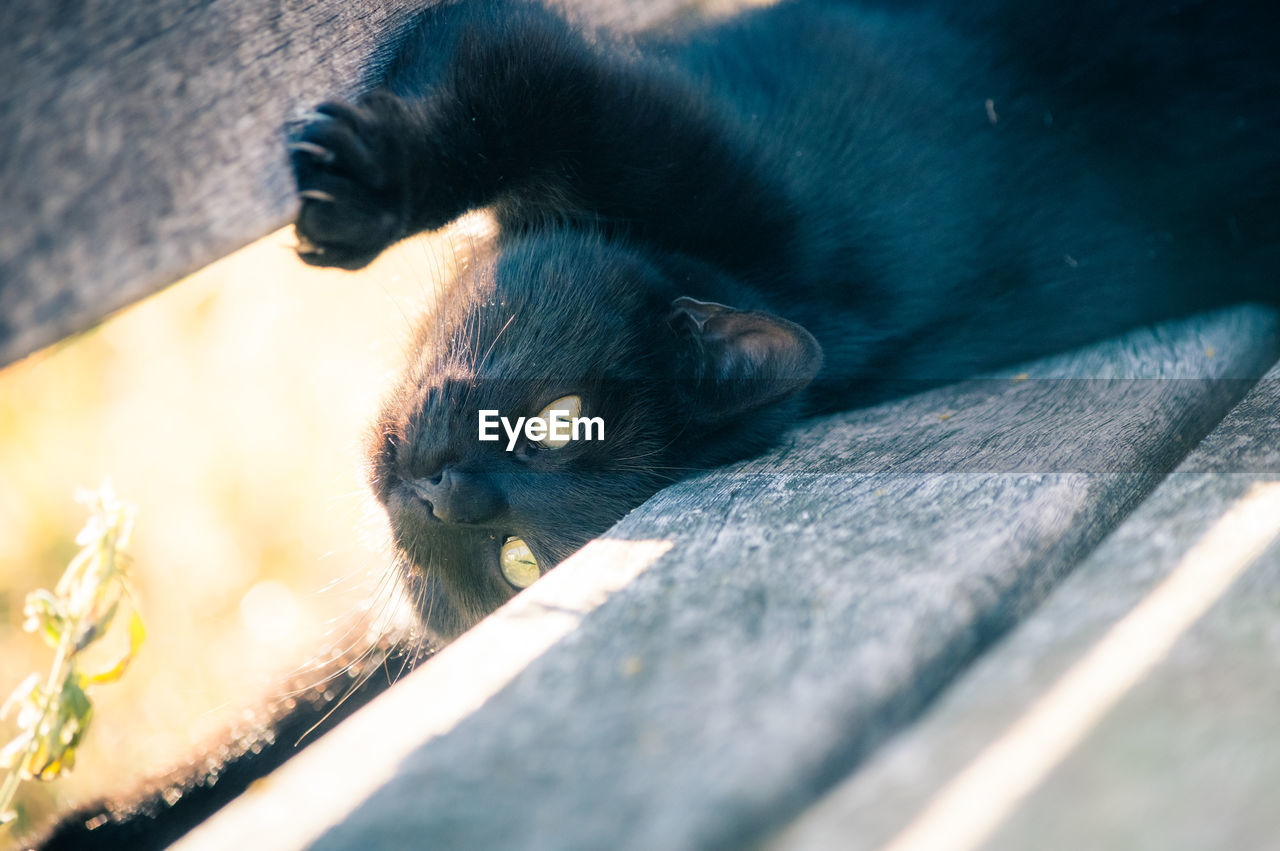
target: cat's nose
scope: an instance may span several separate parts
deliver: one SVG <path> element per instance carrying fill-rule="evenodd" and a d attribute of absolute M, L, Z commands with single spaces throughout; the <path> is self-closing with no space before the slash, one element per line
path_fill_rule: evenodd
<path fill-rule="evenodd" d="M 429 505 L 432 514 L 441 521 L 459 524 L 477 524 L 490 521 L 498 517 L 506 507 L 503 495 L 490 478 L 481 472 L 462 470 L 452 466 L 448 466 L 432 477 L 415 479 L 410 484 L 416 495 Z"/>

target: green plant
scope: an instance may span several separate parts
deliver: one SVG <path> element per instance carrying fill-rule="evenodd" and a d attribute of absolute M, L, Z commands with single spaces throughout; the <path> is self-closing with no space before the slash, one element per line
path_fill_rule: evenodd
<path fill-rule="evenodd" d="M 127 582 L 125 551 L 133 524 L 135 510 L 117 499 L 109 480 L 99 490 L 79 492 L 75 498 L 89 506 L 90 518 L 75 540 L 81 547 L 52 592 L 41 588 L 28 594 L 24 608 L 24 630 L 39 634 L 56 652 L 48 675 L 33 673 L 20 684 L 0 708 L 0 720 L 17 710 L 18 735 L 0 751 L 0 769 L 6 772 L 0 787 L 0 825 L 16 817 L 11 805 L 22 780 L 53 780 L 74 766 L 76 750 L 88 727 L 94 711 L 87 692 L 92 686 L 120 679 L 146 635 Z M 104 637 L 123 610 L 127 611 L 128 648 L 113 664 L 95 672 L 89 672 L 84 651 Z"/>

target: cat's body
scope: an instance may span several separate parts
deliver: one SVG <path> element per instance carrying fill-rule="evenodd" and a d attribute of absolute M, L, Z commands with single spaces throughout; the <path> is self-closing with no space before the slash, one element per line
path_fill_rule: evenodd
<path fill-rule="evenodd" d="M 1033 9 L 1020 5 L 786 3 L 689 33 L 624 42 L 586 36 L 535 4 L 465 2 L 432 9 L 409 36 L 384 88 L 354 105 L 326 104 L 301 131 L 293 160 L 305 201 L 297 223 L 303 259 L 316 264 L 359 267 L 392 241 L 487 205 L 501 224 L 495 256 L 447 289 L 436 317 L 425 322 L 400 391 L 383 412 L 374 453 L 374 490 L 389 509 L 409 581 L 419 587 L 430 630 L 449 639 L 515 592 L 497 568 L 503 540 L 521 538 L 545 570 L 678 475 L 755 453 L 801 413 L 839 409 L 1074 346 L 1141 324 L 1234 300 L 1275 296 L 1280 268 L 1280 174 L 1271 166 L 1280 131 L 1280 68 L 1267 38 L 1268 10 L 1206 2 Z M 567 393 L 614 426 L 606 443 L 516 457 L 475 439 L 478 410 L 530 415 Z M 453 500 L 472 506 L 457 523 Z"/>
<path fill-rule="evenodd" d="M 1113 4 L 880 2 L 785 4 L 684 33 L 625 40 L 581 32 L 535 4 L 461 2 L 429 10 L 407 36 L 383 88 L 356 103 L 320 106 L 293 138 L 292 157 L 303 200 L 297 226 L 304 260 L 321 265 L 360 267 L 393 241 L 486 205 L 501 227 L 493 249 L 442 289 L 440 303 L 420 328 L 401 383 L 386 405 L 371 443 L 372 486 L 391 516 L 402 574 L 430 637 L 447 642 L 517 591 L 501 567 L 507 540 L 523 540 L 544 571 L 664 485 L 684 474 L 759 452 L 801 414 L 847 407 L 1087 342 L 1142 323 L 1280 291 L 1280 72 L 1267 8 L 1207 2 Z M 555 447 L 524 442 L 514 451 L 477 440 L 479 410 L 526 417 L 565 397 L 605 420 L 606 440 Z"/>
<path fill-rule="evenodd" d="M 458 91 L 456 125 L 438 128 L 433 114 L 402 122 L 369 100 L 374 121 L 415 142 L 403 155 L 418 162 L 400 175 L 426 196 L 419 215 L 384 232 L 353 235 L 357 264 L 403 233 L 441 225 L 468 208 L 495 205 L 507 235 L 588 230 L 628 237 L 648 261 L 681 255 L 713 265 L 708 282 L 688 281 L 693 290 L 754 299 L 809 329 L 824 344 L 826 367 L 812 403 L 823 410 L 848 406 L 851 379 L 938 381 L 1041 354 L 1219 301 L 1224 289 L 1265 298 L 1276 274 L 1275 145 L 1280 133 L 1280 73 L 1268 39 L 1269 9 L 1215 3 L 1071 4 L 1064 9 L 1008 4 L 903 3 L 891 12 L 863 4 L 801 3 L 755 11 L 682 37 L 588 46 L 570 28 L 520 3 L 460 4 L 430 17 L 410 38 L 387 88 L 412 105 Z M 349 224 L 333 234 L 304 210 L 301 233 L 330 250 L 312 262 L 341 266 Z M 478 31 L 494 53 L 455 62 L 442 31 Z M 489 66 L 503 63 L 540 72 L 511 87 Z M 483 152 L 459 136 L 462 122 L 502 144 Z M 715 283 L 725 273 L 742 289 Z M 484 108 L 471 110 L 472 87 Z"/>
<path fill-rule="evenodd" d="M 1027 359 L 1246 294 L 1274 298 L 1279 289 L 1276 145 L 1280 140 L 1280 65 L 1267 45 L 1268 12 L 1225 3 L 1125 4 L 918 4 L 876 14 L 853 6 L 783 6 L 756 13 L 677 54 L 730 110 L 770 172 L 784 180 L 794 239 L 781 264 L 751 281 L 772 309 L 807 328 L 822 343 L 827 363 L 807 395 L 809 409 L 825 410 Z"/>

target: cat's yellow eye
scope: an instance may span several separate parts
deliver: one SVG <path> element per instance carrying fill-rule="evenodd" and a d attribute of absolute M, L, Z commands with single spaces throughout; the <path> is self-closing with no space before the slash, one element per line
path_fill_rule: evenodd
<path fill-rule="evenodd" d="M 547 421 L 550 425 L 552 412 L 557 412 L 558 416 L 554 429 L 549 430 L 547 437 L 537 442 L 538 446 L 545 449 L 558 449 L 563 447 L 571 441 L 572 429 L 572 421 L 581 416 L 582 406 L 581 398 L 576 395 L 567 395 L 551 402 L 538 414 L 538 418 Z"/>
<path fill-rule="evenodd" d="M 539 578 L 540 572 L 537 562 L 526 543 L 521 538 L 511 537 L 506 540 L 500 549 L 500 569 L 505 579 L 516 588 L 525 588 Z"/>

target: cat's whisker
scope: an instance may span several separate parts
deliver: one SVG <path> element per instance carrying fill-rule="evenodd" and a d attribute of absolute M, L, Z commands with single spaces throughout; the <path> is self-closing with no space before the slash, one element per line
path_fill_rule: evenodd
<path fill-rule="evenodd" d="M 503 325 L 494 339 L 490 344 L 484 355 L 480 359 L 475 368 L 477 373 L 483 368 L 489 357 L 492 353 L 497 343 L 516 318 L 516 314 L 513 313 Z"/>
<path fill-rule="evenodd" d="M 295 747 L 308 737 L 315 730 L 326 722 L 341 705 L 361 688 L 366 683 L 378 666 L 371 666 L 372 670 L 368 671 L 361 671 L 357 676 L 357 680 L 350 685 L 341 697 L 336 700 L 319 719 L 301 734 L 294 742 Z M 374 648 L 370 648 L 369 652 L 364 658 L 372 654 Z"/>
<path fill-rule="evenodd" d="M 329 673 L 317 681 L 288 693 L 287 696 L 294 696 L 316 686 L 337 678 L 354 666 L 359 664 L 376 649 L 379 637 L 370 638 L 370 630 L 376 628 L 385 631 L 384 623 L 388 605 L 393 602 L 398 584 L 392 571 L 381 571 L 378 583 L 370 596 L 371 604 L 365 609 L 366 615 L 355 619 L 345 618 L 347 625 L 342 635 L 332 641 L 336 647 L 354 633 L 360 633 L 347 644 L 315 662 L 300 668 L 295 673 L 295 677 L 326 668 L 335 661 L 349 655 L 361 642 L 367 645 L 356 658 L 337 670 Z M 367 614 L 376 608 L 377 612 L 371 616 Z"/>
<path fill-rule="evenodd" d="M 354 666 L 358 665 L 374 651 L 371 645 L 363 650 L 353 659 L 345 663 L 339 668 L 329 672 L 319 678 L 300 685 L 293 689 L 283 692 L 278 699 L 286 699 L 295 697 L 322 686 L 335 680 L 344 674 Z M 294 676 L 299 677 L 324 668 L 341 658 L 355 646 L 354 642 L 347 649 L 308 667 L 295 672 Z"/>
<path fill-rule="evenodd" d="M 386 670 L 390 683 L 401 676 L 409 662 L 425 654 L 429 648 L 420 643 L 414 644 L 407 638 L 396 642 L 392 650 L 386 653 L 379 664 L 360 668 L 355 680 L 313 725 L 303 732 L 295 742 L 295 746 L 326 722 L 342 705 L 362 688 L 379 668 Z M 382 632 L 374 637 L 356 659 L 323 679 L 311 688 L 331 681 L 368 661 L 379 649 L 387 636 L 386 627 L 382 626 Z M 376 625 L 384 624 L 385 607 L 395 601 L 396 593 L 403 590 L 398 583 L 379 587 L 389 587 L 394 591 L 383 601 L 382 609 L 372 622 Z M 386 663 L 397 645 L 403 656 L 400 669 L 392 679 Z M 304 689 L 293 694 L 301 693 Z M 388 572 L 387 576 L 394 575 Z"/>

